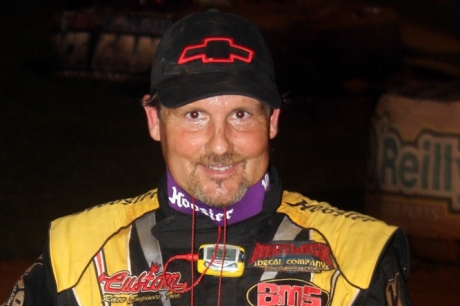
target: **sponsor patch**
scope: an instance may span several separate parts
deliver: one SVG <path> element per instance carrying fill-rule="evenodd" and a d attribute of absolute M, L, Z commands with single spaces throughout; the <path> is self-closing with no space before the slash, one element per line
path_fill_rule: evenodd
<path fill-rule="evenodd" d="M 101 250 L 93 260 L 95 265 L 102 296 L 102 301 L 103 305 L 109 305 L 112 303 L 126 303 L 131 304 L 136 302 L 140 302 L 178 298 L 182 295 L 176 292 L 182 292 L 187 287 L 187 283 L 181 281 L 181 274 L 178 272 L 167 272 L 164 274 L 162 265 L 158 264 L 152 263 L 149 271 L 145 271 L 137 275 L 133 275 L 128 271 L 119 271 L 109 275 L 107 273 L 103 253 Z"/>
<path fill-rule="evenodd" d="M 24 278 L 27 277 L 34 268 L 43 265 L 43 259 L 41 255 L 34 264 L 28 268 L 27 268 L 23 274 L 15 284 L 10 295 L 10 296 L 7 301 L 3 304 L 0 305 L 4 306 L 19 306 L 24 305 L 25 293 Z"/>
<path fill-rule="evenodd" d="M 163 278 L 163 273 L 159 271 L 161 266 L 156 264 L 151 266 L 151 270 L 142 272 L 139 276 L 132 275 L 127 271 L 120 271 L 109 276 L 105 274 L 100 275 L 98 278 L 103 294 L 103 298 L 102 302 L 113 303 L 130 303 L 157 300 L 160 300 L 165 297 L 171 299 L 176 298 L 180 295 L 170 291 L 170 288 L 175 290 L 182 291 L 187 284 L 179 282 L 181 277 L 180 273 L 167 273 Z"/>
<path fill-rule="evenodd" d="M 276 305 L 303 306 L 316 306 L 327 305 L 329 298 L 329 293 L 309 282 L 297 279 L 274 279 L 262 282 L 255 285 L 248 290 L 246 297 L 249 304 L 253 306 L 272 306 Z"/>
<path fill-rule="evenodd" d="M 277 241 L 264 244 L 257 242 L 248 264 L 248 268 L 259 268 L 270 271 L 300 271 L 318 273 L 335 268 L 331 254 L 330 248 L 327 244 L 310 241 Z"/>

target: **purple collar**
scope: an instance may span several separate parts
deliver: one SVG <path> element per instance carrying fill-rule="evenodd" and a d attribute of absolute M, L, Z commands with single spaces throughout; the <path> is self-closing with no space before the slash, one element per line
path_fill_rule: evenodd
<path fill-rule="evenodd" d="M 168 202 L 170 207 L 177 211 L 187 214 L 192 214 L 192 210 L 194 209 L 197 215 L 203 215 L 207 216 L 218 226 L 224 226 L 224 209 L 211 207 L 193 198 L 178 185 L 172 177 L 169 171 L 167 169 L 167 182 Z M 269 178 L 268 171 L 261 180 L 249 188 L 247 192 L 241 200 L 226 208 L 226 213 L 227 225 L 233 224 L 254 216 L 262 211 L 265 193 L 269 188 Z"/>

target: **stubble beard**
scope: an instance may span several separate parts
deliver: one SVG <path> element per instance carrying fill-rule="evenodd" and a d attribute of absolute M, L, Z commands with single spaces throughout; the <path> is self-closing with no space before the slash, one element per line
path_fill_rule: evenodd
<path fill-rule="evenodd" d="M 249 189 L 249 181 L 246 174 L 246 165 L 244 157 L 238 154 L 232 153 L 226 153 L 222 155 L 210 154 L 203 156 L 197 161 L 193 163 L 193 169 L 188 184 L 190 192 L 196 199 L 205 204 L 212 207 L 221 208 L 229 206 L 241 200 Z M 231 180 L 233 176 L 223 179 L 210 179 L 216 185 L 215 189 L 211 190 L 200 182 L 196 172 L 199 165 L 212 166 L 223 166 L 240 163 L 243 165 L 243 176 L 241 182 L 236 182 L 238 185 L 235 191 L 230 193 L 223 189 L 223 185 L 225 182 Z"/>

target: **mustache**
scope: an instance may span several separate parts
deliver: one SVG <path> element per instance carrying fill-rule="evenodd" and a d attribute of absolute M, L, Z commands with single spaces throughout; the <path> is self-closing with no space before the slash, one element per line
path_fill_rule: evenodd
<path fill-rule="evenodd" d="M 208 166 L 216 166 L 216 167 L 229 165 L 244 162 L 245 160 L 244 156 L 243 156 L 239 154 L 230 152 L 226 152 L 226 153 L 220 155 L 218 154 L 211 153 L 204 155 L 200 157 L 196 164 L 202 164 Z"/>

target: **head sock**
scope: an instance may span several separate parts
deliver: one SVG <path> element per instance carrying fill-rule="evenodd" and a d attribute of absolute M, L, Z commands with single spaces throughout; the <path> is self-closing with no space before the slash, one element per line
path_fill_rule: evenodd
<path fill-rule="evenodd" d="M 227 221 L 227 225 L 233 224 L 254 216 L 262 211 L 263 204 L 265 193 L 269 188 L 269 177 L 267 172 L 263 178 L 255 184 L 249 188 L 247 192 L 241 200 L 227 207 L 225 212 L 223 208 L 218 208 L 212 207 L 194 199 L 175 182 L 169 171 L 167 171 L 167 182 L 168 202 L 171 208 L 177 211 L 187 214 L 192 214 L 192 210 L 195 210 L 196 215 L 204 215 L 209 217 L 216 226 L 224 226 L 224 216 L 226 216 Z"/>

